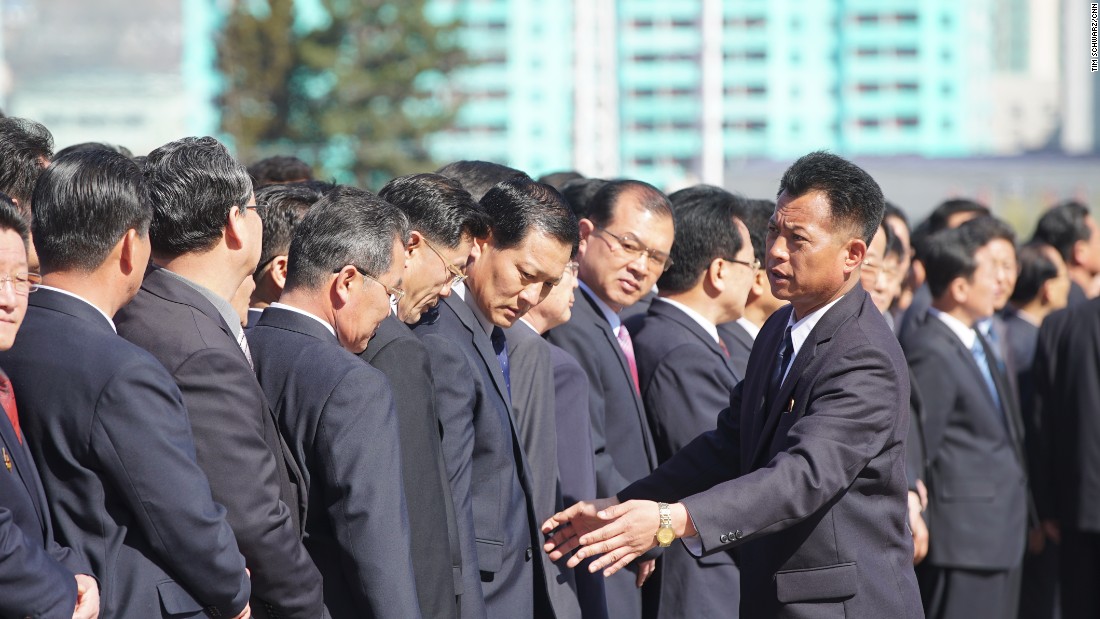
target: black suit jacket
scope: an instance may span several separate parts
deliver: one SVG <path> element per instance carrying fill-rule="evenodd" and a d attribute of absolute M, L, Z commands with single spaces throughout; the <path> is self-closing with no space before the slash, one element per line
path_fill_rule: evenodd
<path fill-rule="evenodd" d="M 552 515 L 564 508 L 558 465 L 558 425 L 556 417 L 555 387 L 550 346 L 533 328 L 521 321 L 505 330 L 509 359 L 511 392 L 510 397 L 517 432 L 529 465 L 534 511 L 537 520 Z M 547 584 L 547 589 L 557 619 L 579 618 L 581 613 L 574 570 L 566 566 L 564 560 L 554 565 L 546 552 L 539 553 Z"/>
<path fill-rule="evenodd" d="M 3 450 L 5 471 L 0 471 L 0 584 L 0 616 L 27 616 L 69 619 L 76 603 L 77 591 L 74 574 L 92 574 L 91 569 L 78 554 L 56 543 L 45 494 L 38 473 L 25 441 L 19 440 L 7 416 L 3 413 L 0 417 L 0 446 Z"/>
<path fill-rule="evenodd" d="M 782 308 L 769 317 L 755 343 L 746 378 L 733 392 L 729 409 L 720 415 L 716 429 L 697 438 L 653 473 L 618 494 L 621 500 L 639 498 L 684 503 L 699 532 L 697 540 L 707 554 L 741 545 L 741 615 L 747 617 L 921 617 L 923 613 L 912 566 L 912 541 L 907 527 L 904 443 L 908 424 L 909 383 L 901 348 L 867 294 L 858 285 L 823 315 L 794 359 L 779 393 L 769 398 L 766 393 L 791 308 Z"/>
<path fill-rule="evenodd" d="M 443 448 L 458 512 L 470 514 L 485 607 L 489 616 L 531 616 L 538 612 L 551 614 L 540 564 L 533 561 L 535 549 L 541 542 L 533 510 L 533 498 L 523 450 L 512 421 L 509 398 L 502 371 L 493 350 L 489 337 L 476 319 L 470 307 L 456 295 L 440 300 L 437 320 L 430 324 L 420 323 L 413 330 L 430 351 L 432 370 L 438 392 L 437 402 L 439 416 L 444 427 Z"/>
<path fill-rule="evenodd" d="M 931 543 L 927 560 L 933 566 L 970 569 L 1003 570 L 1018 566 L 1023 556 L 1027 522 L 1027 481 L 1022 429 L 1015 397 L 995 367 L 991 367 L 1004 412 L 998 409 L 972 354 L 941 319 L 931 315 L 913 332 L 905 351 L 924 403 L 923 434 L 928 470 L 929 504 L 927 515 Z"/>
<path fill-rule="evenodd" d="M 748 333 L 742 325 L 735 321 L 717 325 L 720 338 L 725 344 L 730 354 L 730 361 L 738 380 L 742 380 L 746 373 L 748 361 L 754 341 L 753 337 Z"/>
<path fill-rule="evenodd" d="M 114 317 L 120 335 L 151 353 L 169 372 L 179 388 L 188 411 L 200 467 L 206 472 L 215 500 L 227 507 L 227 518 L 251 572 L 253 587 L 252 612 L 261 618 L 264 614 L 314 619 L 322 610 L 321 577 L 301 542 L 300 518 L 302 509 L 296 483 L 301 476 L 279 432 L 267 402 L 246 357 L 216 308 L 199 292 L 155 267 L 148 271 L 138 295 Z"/>
<path fill-rule="evenodd" d="M 213 502 L 207 479 L 197 464 L 188 418 L 178 389 L 162 366 L 149 354 L 114 334 L 108 322 L 91 304 L 49 289 L 33 293 L 28 311 L 13 349 L 0 354 L 0 363 L 10 372 L 22 425 L 41 477 L 58 541 L 85 556 L 100 586 L 101 616 L 134 618 L 200 616 L 206 611 L 232 617 L 245 607 L 250 590 L 244 562 L 225 517 L 225 509 Z"/>
<path fill-rule="evenodd" d="M 410 529 L 402 481 L 398 422 L 389 383 L 383 374 L 342 348 L 338 340 L 318 320 L 283 308 L 268 308 L 248 335 L 257 377 L 269 401 L 275 402 L 276 419 L 301 468 L 307 501 L 305 545 L 323 577 L 325 606 L 333 619 L 367 617 L 420 617 L 410 550 Z"/>
<path fill-rule="evenodd" d="M 391 313 L 379 326 L 366 349 L 359 356 L 386 376 L 390 383 L 397 412 L 403 482 L 410 522 L 412 559 L 421 611 L 425 617 L 457 617 L 459 608 L 455 601 L 462 591 L 462 554 L 454 504 L 443 459 L 441 442 L 442 432 L 437 413 L 428 351 L 407 326 Z"/>
<path fill-rule="evenodd" d="M 660 461 L 665 461 L 701 434 L 715 428 L 719 413 L 729 405 L 731 393 L 743 376 L 736 373 L 729 358 L 706 330 L 679 308 L 658 299 L 651 304 L 646 315 L 633 318 L 626 324 L 631 331 L 645 406 Z M 662 564 L 660 618 L 720 616 L 739 606 L 739 575 L 733 551 L 721 552 L 698 558 L 693 556 L 680 544 L 665 550 Z"/>
<path fill-rule="evenodd" d="M 1045 518 L 1059 520 L 1063 527 L 1094 533 L 1100 532 L 1100 445 L 1100 416 L 1096 413 L 1100 398 L 1100 299 L 1091 299 L 1048 316 L 1041 326 L 1033 374 L 1041 420 L 1040 446 L 1042 458 L 1037 471 L 1041 476 L 1035 485 L 1040 514 Z"/>

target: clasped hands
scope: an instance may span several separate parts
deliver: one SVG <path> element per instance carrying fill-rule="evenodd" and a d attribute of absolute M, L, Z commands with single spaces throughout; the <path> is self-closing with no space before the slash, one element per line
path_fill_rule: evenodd
<path fill-rule="evenodd" d="M 657 545 L 656 533 L 660 525 L 659 505 L 654 501 L 631 500 L 621 504 L 613 497 L 591 501 L 581 501 L 543 522 L 541 529 L 544 534 L 552 534 L 543 547 L 552 561 L 558 561 L 576 549 L 567 562 L 567 567 L 574 568 L 589 557 L 599 557 L 588 566 L 592 573 L 602 570 L 605 577 L 612 575 Z M 673 531 L 677 538 L 697 535 L 683 504 L 677 503 L 670 506 Z M 647 574 L 651 570 L 651 566 L 646 566 Z M 640 581 L 645 579 L 639 573 Z"/>

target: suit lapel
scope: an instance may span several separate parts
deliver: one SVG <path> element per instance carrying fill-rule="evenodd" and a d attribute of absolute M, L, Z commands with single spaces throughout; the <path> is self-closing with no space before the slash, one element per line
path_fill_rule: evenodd
<path fill-rule="evenodd" d="M 498 393 L 509 409 L 511 408 L 509 395 L 501 367 L 488 336 L 477 319 L 469 305 L 457 295 L 452 295 L 440 301 L 453 311 L 463 326 L 468 331 L 474 346 L 488 369 L 494 385 Z M 466 295 L 473 294 L 467 288 Z"/>
<path fill-rule="evenodd" d="M 38 476 L 26 443 L 20 443 L 15 435 L 14 430 L 8 422 L 0 422 L 0 439 L 3 443 L 7 457 L 11 459 L 12 469 L 8 474 L 16 475 L 27 491 L 35 510 L 44 538 L 47 532 L 44 507 L 46 503 L 44 492 L 40 485 L 32 480 Z"/>
<path fill-rule="evenodd" d="M 733 375 L 733 368 L 728 356 L 724 353 L 716 340 L 697 322 L 680 309 L 658 299 L 648 308 L 651 314 L 664 317 L 676 323 L 689 331 L 703 343 L 715 355 L 720 359 L 727 370 Z"/>
<path fill-rule="evenodd" d="M 620 369 L 632 395 L 636 414 L 644 437 L 644 446 L 651 468 L 657 468 L 656 455 L 640 395 L 635 387 L 628 363 L 609 322 L 598 305 L 583 288 L 580 288 L 581 296 L 588 304 L 579 306 L 585 312 L 589 314 L 588 318 L 592 323 L 603 335 L 618 361 Z M 575 304 L 574 311 L 579 307 Z"/>

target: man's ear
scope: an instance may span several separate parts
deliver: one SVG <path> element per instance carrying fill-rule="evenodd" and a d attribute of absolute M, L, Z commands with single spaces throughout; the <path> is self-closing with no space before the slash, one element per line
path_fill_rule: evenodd
<path fill-rule="evenodd" d="M 116 245 L 119 256 L 120 268 L 124 274 L 129 275 L 136 269 L 144 271 L 148 265 L 144 263 L 139 263 L 139 256 L 138 247 L 141 242 L 140 234 L 134 229 L 129 229 L 120 239 Z"/>
<path fill-rule="evenodd" d="M 407 259 L 411 258 L 414 251 L 417 250 L 426 250 L 425 242 L 426 242 L 422 234 L 416 230 L 411 230 L 409 236 L 409 240 L 405 245 L 406 260 Z"/>
<path fill-rule="evenodd" d="M 273 282 L 277 285 L 280 290 L 285 288 L 288 272 L 288 256 L 284 255 L 277 255 L 271 262 L 270 272 Z"/>
<path fill-rule="evenodd" d="M 483 237 L 476 237 L 474 238 L 469 257 L 467 261 L 467 265 L 477 262 L 485 251 L 486 246 L 491 242 L 492 234 L 491 232 Z"/>
<path fill-rule="evenodd" d="M 719 292 L 724 291 L 727 284 L 723 277 L 728 275 L 730 265 L 727 265 L 725 260 L 718 258 L 714 258 L 704 272 L 703 276 L 709 286 Z"/>
<path fill-rule="evenodd" d="M 1090 249 L 1088 240 L 1078 240 L 1073 245 L 1071 253 L 1071 260 L 1073 264 L 1080 265 L 1090 264 L 1089 255 Z"/>
<path fill-rule="evenodd" d="M 229 212 L 226 221 L 226 225 L 223 233 L 226 240 L 227 246 L 231 249 L 238 249 L 243 246 L 247 237 L 247 231 L 245 228 L 245 214 L 239 206 L 232 206 Z"/>
<path fill-rule="evenodd" d="M 954 302 L 960 305 L 964 304 L 968 301 L 971 287 L 968 279 L 960 276 L 952 280 L 949 284 L 947 289 L 947 293 Z"/>
<path fill-rule="evenodd" d="M 352 265 L 347 265 L 336 274 L 329 284 L 330 298 L 332 305 L 335 309 L 340 309 L 347 305 L 350 301 L 351 295 L 351 290 L 358 276 L 356 269 Z"/>
<path fill-rule="evenodd" d="M 845 248 L 846 252 L 844 263 L 844 269 L 846 274 L 853 272 L 862 263 L 867 251 L 867 243 L 860 238 L 853 237 L 847 243 Z"/>

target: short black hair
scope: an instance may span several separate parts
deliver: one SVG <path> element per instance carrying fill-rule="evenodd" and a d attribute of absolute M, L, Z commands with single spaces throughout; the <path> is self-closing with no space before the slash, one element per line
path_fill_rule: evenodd
<path fill-rule="evenodd" d="M 941 230 L 928 235 L 924 242 L 922 260 L 926 268 L 928 285 L 933 298 L 938 299 L 946 292 L 951 282 L 960 277 L 970 279 L 978 266 L 974 255 L 983 245 L 970 229 L 961 227 Z"/>
<path fill-rule="evenodd" d="M 977 217 L 991 215 L 989 208 L 973 200 L 962 198 L 954 198 L 940 203 L 926 219 L 928 233 L 934 233 L 947 228 L 951 216 L 961 213 L 973 213 Z"/>
<path fill-rule="evenodd" d="M 133 159 L 133 153 L 127 148 L 120 145 L 116 145 L 100 142 L 85 142 L 68 146 L 55 153 L 55 157 L 59 157 L 74 152 L 80 152 L 90 150 L 105 150 L 115 152 L 123 155 L 129 158 Z"/>
<path fill-rule="evenodd" d="M 717 258 L 733 260 L 742 248 L 743 242 L 735 223 L 739 202 L 733 194 L 714 186 L 698 185 L 672 193 L 669 198 L 673 208 L 675 227 L 675 236 L 670 255 L 673 264 L 657 279 L 658 290 L 676 293 L 685 292 L 696 285 L 711 262 Z"/>
<path fill-rule="evenodd" d="M 1070 200 L 1054 205 L 1041 216 L 1037 224 L 1032 240 L 1042 242 L 1055 248 L 1065 261 L 1069 264 L 1072 257 L 1074 245 L 1079 241 L 1088 241 L 1091 237 L 1091 232 L 1086 221 L 1089 215 L 1089 207 L 1078 201 Z"/>
<path fill-rule="evenodd" d="M 9 230 L 16 232 L 20 236 L 26 248 L 29 242 L 29 226 L 25 218 L 10 197 L 3 193 L 0 193 L 0 231 Z"/>
<path fill-rule="evenodd" d="M 789 198 L 797 198 L 814 191 L 823 192 L 830 208 L 832 222 L 850 225 L 857 231 L 864 242 L 869 244 L 882 221 L 885 209 L 885 199 L 877 182 L 862 168 L 836 155 L 822 151 L 815 151 L 796 160 L 785 172 L 780 182 L 777 196 L 786 193 Z"/>
<path fill-rule="evenodd" d="M 673 217 L 672 206 L 666 195 L 652 185 L 639 180 L 623 179 L 610 181 L 600 188 L 589 201 L 587 218 L 600 226 L 607 226 L 612 224 L 616 206 L 622 196 L 628 195 L 636 198 L 640 206 L 648 211 L 671 219 Z"/>
<path fill-rule="evenodd" d="M 1050 245 L 1040 242 L 1033 241 L 1021 247 L 1017 257 L 1019 272 L 1010 300 L 1016 304 L 1025 304 L 1032 301 L 1038 296 L 1043 285 L 1049 280 L 1056 278 L 1058 274 L 1057 265 L 1043 252 L 1044 248 L 1054 248 Z"/>
<path fill-rule="evenodd" d="M 560 191 L 564 185 L 568 182 L 579 179 L 586 178 L 578 172 L 571 170 L 545 174 L 537 179 L 539 182 L 550 185 Z"/>
<path fill-rule="evenodd" d="M 10 117 L 0 119 L 0 190 L 18 203 L 18 208 L 26 217 L 30 216 L 30 202 L 36 181 L 46 162 L 52 157 L 54 144 L 52 135 L 42 124 L 28 119 Z"/>
<path fill-rule="evenodd" d="M 569 181 L 561 187 L 560 192 L 569 204 L 578 219 L 588 217 L 588 205 L 592 198 L 608 181 L 601 179 L 583 178 Z"/>
<path fill-rule="evenodd" d="M 247 169 L 254 187 L 257 188 L 272 184 L 284 184 L 290 182 L 297 182 L 313 180 L 313 172 L 308 164 L 294 156 L 272 156 L 260 160 L 250 165 Z"/>
<path fill-rule="evenodd" d="M 527 174 L 519 170 L 501 164 L 477 160 L 462 160 L 447 164 L 436 171 L 437 174 L 456 180 L 478 201 L 493 187 L 503 181 L 518 178 L 530 178 Z"/>
<path fill-rule="evenodd" d="M 310 208 L 336 185 L 320 181 L 308 181 L 299 183 L 266 185 L 256 192 L 257 203 L 263 206 L 257 210 L 263 224 L 263 236 L 261 253 L 257 269 L 279 255 L 287 255 L 295 229 Z"/>
<path fill-rule="evenodd" d="M 133 229 L 143 238 L 147 233 L 153 216 L 147 183 L 139 167 L 123 154 L 107 150 L 84 150 L 57 157 L 39 177 L 33 194 L 32 205 L 33 210 L 32 229 L 34 242 L 43 271 L 91 271 L 99 267 L 128 230 Z"/>
<path fill-rule="evenodd" d="M 897 237 L 889 225 L 885 222 L 885 218 L 878 228 L 883 232 L 885 243 L 885 248 L 883 253 L 883 257 L 889 254 L 890 246 L 895 243 Z"/>
<path fill-rule="evenodd" d="M 895 233 L 889 225 L 884 222 L 887 238 L 885 257 L 896 256 L 900 262 L 905 259 L 906 249 L 901 237 Z"/>
<path fill-rule="evenodd" d="M 375 278 L 391 268 L 393 244 L 396 237 L 403 243 L 408 239 L 408 219 L 401 210 L 377 196 L 361 189 L 340 185 L 327 193 L 311 207 L 296 229 L 290 246 L 286 290 L 301 288 L 314 289 L 324 284 L 333 273 L 348 265 L 356 266 Z"/>
<path fill-rule="evenodd" d="M 742 199 L 738 216 L 748 229 L 755 257 L 762 264 L 766 263 L 767 248 L 766 243 L 769 222 L 775 210 L 776 202 L 766 199 Z"/>
<path fill-rule="evenodd" d="M 884 217 L 896 217 L 901 221 L 907 230 L 911 230 L 911 225 L 908 217 L 902 209 L 888 200 L 885 200 L 885 208 Z"/>
<path fill-rule="evenodd" d="M 224 145 L 214 138 L 208 137 L 189 137 L 171 142 L 152 151 L 145 162 L 144 171 L 149 183 L 154 215 L 150 230 L 152 247 L 155 252 L 171 257 L 208 249 L 214 246 L 223 233 L 232 206 L 244 207 L 252 194 L 252 184 L 246 169 L 232 157 Z"/>
<path fill-rule="evenodd" d="M 576 218 L 560 193 L 552 187 L 524 177 L 507 180 L 497 184 L 485 194 L 479 203 L 489 218 L 493 242 L 498 248 L 506 249 L 517 246 L 533 231 L 541 232 L 554 239 L 571 247 L 571 256 L 576 254 L 579 242 L 579 226 Z"/>
<path fill-rule="evenodd" d="M 965 226 L 977 239 L 981 247 L 995 239 L 1005 240 L 1015 247 L 1016 239 L 1015 231 L 1007 222 L 991 215 L 984 215 L 964 222 L 960 227 Z"/>
<path fill-rule="evenodd" d="M 449 248 L 457 247 L 465 235 L 481 238 L 489 233 L 489 219 L 480 206 L 458 181 L 438 174 L 425 173 L 404 176 L 393 179 L 381 189 L 378 195 L 403 211 L 409 219 L 411 229 L 421 232 L 431 243 L 438 243 Z"/>

